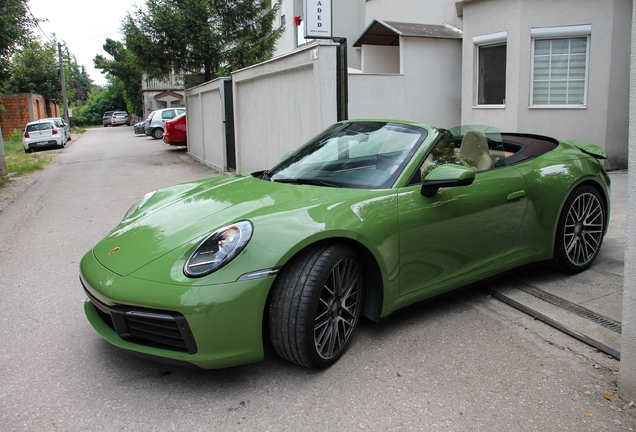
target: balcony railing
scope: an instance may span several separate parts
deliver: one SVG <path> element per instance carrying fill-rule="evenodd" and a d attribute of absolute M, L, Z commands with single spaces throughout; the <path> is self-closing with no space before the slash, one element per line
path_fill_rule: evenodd
<path fill-rule="evenodd" d="M 184 89 L 184 84 L 183 75 L 172 74 L 168 79 L 158 80 L 160 79 L 154 79 L 146 80 L 145 75 L 142 79 L 142 90 L 159 90 L 180 89 Z"/>

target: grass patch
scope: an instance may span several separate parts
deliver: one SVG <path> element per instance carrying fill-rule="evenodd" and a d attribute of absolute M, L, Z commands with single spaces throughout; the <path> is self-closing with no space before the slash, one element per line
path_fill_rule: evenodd
<path fill-rule="evenodd" d="M 18 176 L 31 173 L 43 169 L 53 158 L 57 152 L 43 151 L 25 154 L 23 145 L 21 141 L 21 135 L 20 131 L 14 131 L 10 140 L 4 141 L 4 150 L 8 173 L 13 176 Z M 0 176 L 0 187 L 3 187 L 8 181 L 8 176 Z"/>

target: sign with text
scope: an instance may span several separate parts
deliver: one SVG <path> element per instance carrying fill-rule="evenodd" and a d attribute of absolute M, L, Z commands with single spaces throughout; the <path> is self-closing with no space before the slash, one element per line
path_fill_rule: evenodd
<path fill-rule="evenodd" d="M 305 0 L 305 38 L 332 39 L 332 0 Z"/>

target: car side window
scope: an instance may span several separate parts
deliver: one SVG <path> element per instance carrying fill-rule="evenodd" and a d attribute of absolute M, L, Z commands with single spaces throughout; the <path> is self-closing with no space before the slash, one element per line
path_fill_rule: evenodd
<path fill-rule="evenodd" d="M 177 109 L 177 114 L 179 115 L 185 113 L 186 110 L 184 109 Z"/>
<path fill-rule="evenodd" d="M 175 115 L 174 110 L 168 110 L 162 112 L 162 119 L 170 119 L 174 118 Z"/>

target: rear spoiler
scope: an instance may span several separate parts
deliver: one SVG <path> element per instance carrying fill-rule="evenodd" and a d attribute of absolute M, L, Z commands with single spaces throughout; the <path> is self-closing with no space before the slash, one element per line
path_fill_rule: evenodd
<path fill-rule="evenodd" d="M 563 142 L 574 146 L 578 148 L 585 153 L 598 159 L 607 159 L 607 156 L 604 150 L 598 145 L 587 142 L 576 140 L 569 140 L 560 140 Z"/>

